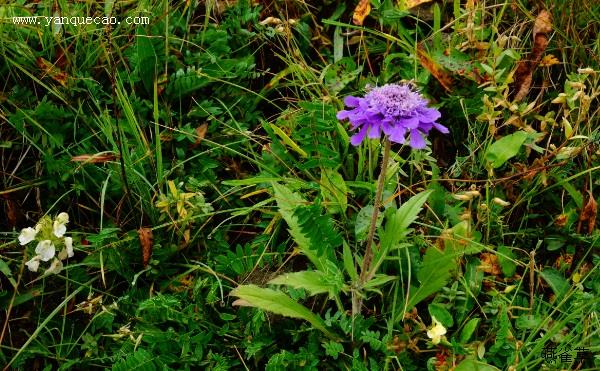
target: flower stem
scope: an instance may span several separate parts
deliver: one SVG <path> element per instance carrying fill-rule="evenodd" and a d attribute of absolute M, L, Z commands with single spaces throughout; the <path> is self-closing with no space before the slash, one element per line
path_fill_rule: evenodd
<path fill-rule="evenodd" d="M 374 207 L 367 239 L 367 243 L 363 260 L 360 277 L 360 286 L 365 283 L 366 279 L 370 276 L 369 273 L 373 256 L 372 247 L 373 240 L 377 224 L 377 220 L 381 205 L 381 201 L 386 175 L 390 153 L 391 143 L 389 139 L 385 136 L 384 141 L 384 150 L 380 173 L 377 184 L 377 188 L 374 203 Z"/>

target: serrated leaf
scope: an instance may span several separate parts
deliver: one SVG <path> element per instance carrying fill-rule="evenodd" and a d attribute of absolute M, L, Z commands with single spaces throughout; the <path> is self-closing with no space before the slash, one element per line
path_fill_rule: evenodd
<path fill-rule="evenodd" d="M 231 295 L 239 298 L 243 301 L 235 301 L 233 305 L 251 306 L 277 314 L 288 317 L 306 320 L 315 328 L 321 331 L 327 336 L 335 340 L 338 337 L 327 329 L 322 319 L 307 308 L 298 303 L 282 292 L 266 288 L 261 288 L 254 285 L 241 285 L 232 291 Z"/>
<path fill-rule="evenodd" d="M 321 183 L 320 187 L 326 207 L 329 213 L 334 214 L 339 212 L 344 213 L 346 212 L 348 202 L 347 197 L 348 189 L 342 176 L 335 170 L 326 168 L 328 169 L 322 169 L 321 174 Z"/>
<path fill-rule="evenodd" d="M 315 266 L 318 270 L 323 271 L 325 270 L 322 262 L 318 257 L 317 252 L 311 248 L 311 243 L 309 238 L 302 232 L 297 216 L 294 215 L 294 210 L 299 206 L 306 204 L 306 201 L 296 193 L 292 192 L 286 187 L 276 183 L 272 183 L 277 204 L 281 215 L 288 225 L 289 229 L 288 230 L 293 239 L 298 245 L 299 251 L 303 253 Z"/>
<path fill-rule="evenodd" d="M 405 238 L 409 231 L 409 227 L 416 219 L 428 197 L 432 194 L 433 190 L 426 190 L 412 197 L 401 206 L 386 222 L 381 238 L 380 248 L 375 251 L 371 272 L 376 272 L 378 268 L 383 262 L 391 250 L 399 247 L 400 242 Z"/>
<path fill-rule="evenodd" d="M 302 272 L 286 273 L 273 279 L 268 282 L 270 284 L 285 285 L 290 286 L 296 289 L 304 289 L 309 291 L 310 295 L 315 295 L 323 293 L 329 293 L 333 294 L 334 287 L 328 283 L 325 273 L 318 271 L 300 271 Z"/>
<path fill-rule="evenodd" d="M 157 370 L 154 360 L 155 356 L 147 351 L 143 349 L 139 349 L 132 353 L 128 354 L 125 358 L 119 362 L 115 363 L 112 368 L 113 371 L 152 371 Z"/>
<path fill-rule="evenodd" d="M 368 205 L 360 209 L 356 217 L 355 226 L 355 236 L 357 242 L 361 242 L 365 240 L 367 236 L 374 208 L 374 205 Z M 381 213 L 379 213 L 377 219 L 377 227 L 380 227 L 384 215 Z"/>

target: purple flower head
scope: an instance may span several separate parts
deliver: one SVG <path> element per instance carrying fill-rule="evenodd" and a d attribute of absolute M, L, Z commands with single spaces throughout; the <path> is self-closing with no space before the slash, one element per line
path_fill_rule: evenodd
<path fill-rule="evenodd" d="M 407 85 L 387 84 L 383 86 L 374 88 L 362 98 L 349 96 L 344 99 L 344 104 L 351 109 L 339 111 L 336 117 L 340 120 L 348 119 L 353 130 L 359 131 L 351 137 L 351 142 L 354 146 L 358 146 L 368 133 L 369 138 L 380 138 L 382 132 L 387 135 L 390 141 L 403 144 L 407 141 L 405 136 L 410 135 L 409 145 L 415 149 L 423 149 L 426 145 L 424 138 L 429 132 L 433 128 L 443 133 L 449 133 L 448 129 L 436 122 L 442 114 L 436 109 L 427 107 L 427 102 L 419 93 L 414 91 Z"/>

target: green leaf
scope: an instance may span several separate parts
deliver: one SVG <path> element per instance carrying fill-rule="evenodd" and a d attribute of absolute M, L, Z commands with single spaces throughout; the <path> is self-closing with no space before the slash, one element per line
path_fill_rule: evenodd
<path fill-rule="evenodd" d="M 356 281 L 358 278 L 358 273 L 355 266 L 354 261 L 352 254 L 348 245 L 344 240 L 343 242 L 343 261 L 344 267 L 346 271 L 350 277 L 352 281 Z"/>
<path fill-rule="evenodd" d="M 361 242 L 365 240 L 367 236 L 374 208 L 374 205 L 368 205 L 360 209 L 356 217 L 355 226 L 355 236 L 357 242 Z M 383 219 L 383 214 L 379 212 L 377 219 L 377 227 L 380 226 Z"/>
<path fill-rule="evenodd" d="M 472 230 L 472 227 L 469 221 L 461 221 L 446 232 L 449 232 L 448 237 L 444 238 L 444 247 L 457 255 L 460 254 L 473 254 L 481 252 L 483 246 L 477 242 L 479 238 Z"/>
<path fill-rule="evenodd" d="M 331 295 L 337 294 L 336 289 L 337 285 L 333 285 L 327 282 L 326 274 L 320 271 L 300 271 L 302 272 L 287 273 L 279 276 L 267 282 L 270 284 L 286 285 L 297 289 L 301 288 L 309 291 L 310 295 L 315 295 L 323 293 L 328 293 Z"/>
<path fill-rule="evenodd" d="M 303 253 L 315 266 L 318 270 L 323 271 L 325 270 L 322 262 L 318 257 L 317 251 L 311 249 L 311 241 L 302 231 L 297 216 L 294 215 L 294 210 L 299 206 L 306 204 L 306 201 L 296 193 L 292 192 L 286 187 L 276 183 L 272 183 L 277 204 L 281 215 L 288 225 L 290 234 L 294 240 L 298 245 L 299 251 Z"/>
<path fill-rule="evenodd" d="M 475 331 L 478 327 L 480 320 L 480 318 L 473 318 L 467 322 L 463 328 L 460 335 L 460 341 L 462 344 L 466 344 L 471 338 Z"/>
<path fill-rule="evenodd" d="M 327 168 L 321 170 L 321 182 L 320 187 L 326 207 L 329 213 L 334 214 L 339 212 L 344 213 L 346 212 L 348 202 L 347 197 L 348 190 L 343 178 L 336 170 Z"/>
<path fill-rule="evenodd" d="M 337 336 L 328 330 L 321 318 L 302 305 L 298 303 L 282 292 L 266 288 L 261 288 L 254 285 L 241 285 L 232 291 L 231 295 L 240 298 L 233 303 L 233 305 L 254 307 L 288 317 L 306 320 L 315 328 L 321 331 L 327 336 L 333 339 L 337 339 Z"/>
<path fill-rule="evenodd" d="M 343 345 L 337 342 L 331 340 L 327 343 L 322 343 L 323 348 L 325 349 L 326 355 L 333 357 L 333 359 L 337 359 L 340 353 L 344 351 Z"/>
<path fill-rule="evenodd" d="M 432 303 L 428 305 L 428 310 L 431 316 L 436 318 L 443 326 L 447 328 L 451 327 L 454 323 L 453 318 L 449 311 L 442 305 L 437 303 Z"/>
<path fill-rule="evenodd" d="M 471 358 L 467 358 L 460 363 L 454 370 L 457 371 L 499 371 L 499 369 L 486 363 L 482 362 L 476 360 Z"/>
<path fill-rule="evenodd" d="M 392 276 L 384 274 L 376 274 L 374 277 L 364 284 L 364 288 L 368 290 L 376 288 L 378 286 L 380 286 L 394 280 L 398 279 L 398 277 L 396 276 Z"/>
<path fill-rule="evenodd" d="M 154 360 L 155 356 L 147 351 L 143 349 L 139 349 L 133 353 L 127 354 L 126 358 L 114 364 L 112 368 L 113 371 L 128 371 L 132 370 L 137 371 L 152 371 L 157 370 Z"/>
<path fill-rule="evenodd" d="M 4 260 L 0 259 L 0 272 L 2 272 L 7 278 L 13 287 L 14 288 L 16 288 L 17 284 L 12 275 L 12 273 L 8 265 Z"/>
<path fill-rule="evenodd" d="M 398 247 L 400 241 L 404 239 L 409 232 L 409 227 L 416 219 L 428 197 L 432 194 L 433 190 L 426 190 L 412 197 L 401 206 L 386 222 L 381 238 L 380 249 L 375 251 L 372 268 L 372 271 L 376 272 L 378 268 L 383 262 L 392 249 Z"/>
<path fill-rule="evenodd" d="M 420 285 L 417 289 L 411 287 L 407 310 L 411 309 L 420 302 L 425 299 L 430 295 L 442 289 L 450 278 L 452 270 L 456 269 L 456 263 L 454 257 L 451 253 L 444 253 L 449 250 L 441 251 L 434 246 L 430 246 L 427 250 L 423 258 L 423 262 L 419 270 L 417 275 Z"/>
<path fill-rule="evenodd" d="M 546 281 L 553 291 L 558 299 L 565 295 L 568 291 L 570 287 L 568 282 L 561 273 L 552 268 L 546 268 L 539 273 L 545 281 Z"/>
<path fill-rule="evenodd" d="M 296 152 L 301 156 L 306 158 L 308 156 L 306 152 L 295 142 L 280 128 L 277 126 L 271 123 L 272 124 L 269 124 L 271 128 L 282 140 L 286 145 Z"/>
<path fill-rule="evenodd" d="M 515 274 L 517 265 L 514 262 L 515 257 L 513 253 L 512 249 L 506 246 L 499 246 L 497 251 L 498 251 L 497 257 L 503 273 L 507 277 L 511 277 Z"/>
<path fill-rule="evenodd" d="M 519 131 L 512 134 L 505 136 L 491 145 L 488 149 L 485 155 L 486 160 L 489 162 L 492 168 L 497 168 L 503 165 L 509 159 L 517 155 L 521 147 L 529 135 L 523 131 Z"/>
<path fill-rule="evenodd" d="M 154 80 L 157 74 L 158 60 L 153 44 L 149 36 L 145 35 L 144 31 L 142 27 L 138 27 L 136 38 L 137 64 L 138 73 L 143 83 L 145 88 L 148 92 L 152 91 Z"/>

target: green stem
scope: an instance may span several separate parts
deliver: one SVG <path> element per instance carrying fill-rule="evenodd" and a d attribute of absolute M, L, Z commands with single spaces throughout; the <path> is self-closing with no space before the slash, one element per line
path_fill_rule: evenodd
<path fill-rule="evenodd" d="M 377 187 L 374 204 L 374 208 L 367 238 L 367 245 L 366 245 L 360 277 L 360 287 L 364 284 L 368 276 L 368 274 L 371 268 L 371 264 L 373 256 L 372 247 L 375 232 L 377 224 L 377 220 L 381 205 L 381 201 L 386 175 L 388 164 L 391 145 L 390 140 L 386 137 L 384 140 L 384 151 Z"/>

